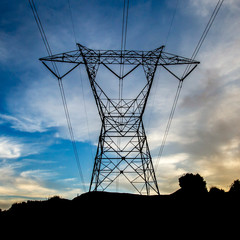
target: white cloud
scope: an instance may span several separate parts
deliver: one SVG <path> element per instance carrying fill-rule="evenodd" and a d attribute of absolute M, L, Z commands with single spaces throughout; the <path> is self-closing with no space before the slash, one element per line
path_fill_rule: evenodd
<path fill-rule="evenodd" d="M 190 0 L 189 3 L 190 1 L 190 6 L 194 9 L 194 13 L 196 13 L 201 16 L 204 17 L 205 17 L 212 13 L 212 12 L 216 5 L 218 1 L 219 0 L 213 1 L 215 0 Z"/>
<path fill-rule="evenodd" d="M 56 195 L 70 199 L 81 193 L 81 189 L 79 185 L 76 184 L 76 179 L 72 179 L 71 182 L 64 183 L 64 179 L 58 181 L 57 178 L 58 174 L 51 170 L 45 169 L 23 170 L 27 165 L 27 162 L 18 162 L 0 161 L 0 208 L 4 209 L 8 209 L 12 204 L 16 202 L 20 202 L 31 199 L 44 200 L 55 195 Z"/>
<path fill-rule="evenodd" d="M 24 178 L 33 179 L 37 180 L 40 179 L 44 180 L 45 179 L 49 179 L 55 177 L 57 174 L 53 172 L 50 170 L 43 170 L 37 169 L 35 170 L 27 170 L 23 172 L 20 173 L 20 176 Z"/>
<path fill-rule="evenodd" d="M 0 159 L 12 159 L 17 158 L 21 156 L 23 147 L 22 144 L 19 143 L 11 139 L 4 137 L 0 137 Z"/>
<path fill-rule="evenodd" d="M 30 117 L 22 116 L 13 116 L 5 114 L 0 114 L 0 118 L 2 119 L 2 123 L 10 123 L 11 127 L 17 130 L 25 132 L 32 132 L 30 133 L 37 132 L 45 132 L 47 129 L 47 127 L 42 124 L 39 118 Z"/>
<path fill-rule="evenodd" d="M 45 143 L 36 143 L 33 141 L 29 142 L 29 139 L 27 142 L 26 138 L 22 138 L 6 136 L 0 136 L 0 160 L 3 159 L 3 160 L 12 159 L 16 159 L 34 154 L 37 154 L 41 152 L 45 149 L 48 144 L 49 143 L 43 142 Z"/>
<path fill-rule="evenodd" d="M 160 191 L 161 194 L 168 194 L 173 192 L 179 189 L 178 180 L 179 177 L 186 173 L 186 169 L 184 169 L 184 164 L 189 161 L 189 155 L 185 153 L 181 153 L 177 154 L 173 154 L 166 156 L 165 156 L 160 159 L 156 157 L 153 158 L 153 161 Z"/>
<path fill-rule="evenodd" d="M 28 87 L 14 94 L 16 96 L 11 96 L 8 101 L 11 111 L 12 116 L 8 115 L 1 115 L 0 118 L 11 123 L 12 128 L 22 131 L 29 132 L 45 132 L 52 128 L 56 128 L 58 132 L 56 136 L 67 139 L 69 139 L 67 124 L 57 80 L 53 78 L 40 78 L 38 81 L 28 85 Z M 67 99 L 69 113 L 71 118 L 72 126 L 74 130 L 76 140 L 83 141 L 87 141 L 90 137 L 90 141 L 94 142 L 100 129 L 100 123 L 98 114 L 92 94 L 90 91 L 88 80 L 83 83 L 86 87 L 84 90 L 84 97 L 79 76 L 79 72 L 76 72 L 75 79 L 69 78 L 64 79 L 65 92 Z M 14 100 L 18 97 L 18 101 Z"/>
<path fill-rule="evenodd" d="M 216 5 L 219 1 L 217 0 L 189 0 L 190 5 L 190 9 L 195 13 L 202 17 L 210 16 L 210 15 L 213 11 Z M 240 5 L 238 0 L 227 0 L 229 1 L 224 1 L 222 5 L 222 8 L 226 8 L 232 11 L 240 9 Z"/>

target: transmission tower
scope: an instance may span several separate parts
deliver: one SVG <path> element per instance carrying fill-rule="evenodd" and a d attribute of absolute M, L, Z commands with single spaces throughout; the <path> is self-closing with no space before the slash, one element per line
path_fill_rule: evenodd
<path fill-rule="evenodd" d="M 183 81 L 195 68 L 200 62 L 190 59 L 164 52 L 164 45 L 151 51 L 117 50 L 94 50 L 78 44 L 78 50 L 67 52 L 46 57 L 40 59 L 45 66 L 60 80 L 81 64 L 85 66 L 102 124 L 95 158 L 89 191 L 104 191 L 121 176 L 132 186 L 134 190 L 140 194 L 159 194 L 159 190 L 146 135 L 143 123 L 143 116 L 156 71 L 157 67 L 161 66 L 165 69 L 180 81 Z M 121 94 L 115 98 L 109 98 L 100 85 L 96 80 L 97 72 L 101 64 L 121 81 L 141 66 L 145 74 L 145 84 L 139 93 L 131 99 L 122 98 Z M 188 71 L 183 77 L 179 77 L 168 67 L 171 65 L 186 65 L 190 67 Z M 54 69 L 54 64 L 59 62 L 68 63 L 70 67 L 61 77 Z M 128 71 L 123 74 L 118 74 L 110 65 L 129 66 Z"/>

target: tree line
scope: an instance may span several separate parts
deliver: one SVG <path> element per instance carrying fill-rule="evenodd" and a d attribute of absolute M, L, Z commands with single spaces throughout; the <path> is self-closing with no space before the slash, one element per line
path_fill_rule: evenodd
<path fill-rule="evenodd" d="M 179 186 L 181 187 L 180 191 L 191 194 L 197 193 L 202 194 L 208 193 L 207 187 L 206 186 L 206 182 L 202 176 L 197 173 L 197 174 L 188 173 L 183 175 L 179 178 Z M 236 178 L 230 186 L 228 193 L 240 195 L 240 180 Z M 210 188 L 209 193 L 212 194 L 222 194 L 227 193 L 224 191 L 226 190 L 220 189 L 217 187 L 214 186 Z"/>

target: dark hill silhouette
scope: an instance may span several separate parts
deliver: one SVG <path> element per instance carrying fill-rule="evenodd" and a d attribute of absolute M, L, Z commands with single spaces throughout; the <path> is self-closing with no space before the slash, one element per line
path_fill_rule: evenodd
<path fill-rule="evenodd" d="M 31 229 L 35 229 L 39 234 L 45 231 L 57 233 L 61 236 L 61 232 L 67 234 L 74 233 L 74 237 L 77 231 L 85 231 L 97 236 L 105 229 L 115 230 L 119 231 L 125 229 L 137 229 L 145 234 L 144 229 L 153 231 L 159 231 L 171 233 L 172 229 L 181 233 L 185 233 L 189 231 L 198 231 L 199 234 L 205 231 L 209 232 L 215 228 L 211 229 L 207 226 L 215 226 L 227 228 L 228 224 L 233 227 L 240 215 L 240 195 L 235 193 L 225 192 L 215 187 L 207 193 L 207 191 L 186 190 L 181 183 L 182 188 L 175 192 L 169 195 L 149 196 L 121 193 L 99 192 L 91 192 L 85 193 L 71 200 L 63 199 L 56 196 L 44 201 L 30 201 L 13 204 L 11 208 L 6 211 L 0 212 L 0 227 L 6 226 L 14 229 L 21 226 L 21 230 L 25 228 Z M 205 181 L 200 181 L 200 185 Z M 205 186 L 203 183 L 203 190 Z"/>

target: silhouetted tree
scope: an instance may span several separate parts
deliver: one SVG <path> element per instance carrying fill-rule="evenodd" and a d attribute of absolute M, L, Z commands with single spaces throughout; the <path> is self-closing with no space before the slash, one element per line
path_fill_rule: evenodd
<path fill-rule="evenodd" d="M 238 179 L 234 181 L 231 185 L 229 192 L 232 193 L 236 194 L 240 194 L 240 180 Z"/>
<path fill-rule="evenodd" d="M 60 196 L 56 195 L 55 196 L 49 197 L 48 200 L 57 200 L 61 199 Z"/>
<path fill-rule="evenodd" d="M 198 174 L 186 173 L 188 174 L 185 174 L 179 178 L 179 184 L 183 192 L 191 194 L 207 193 L 206 182 L 207 181 L 204 181 L 203 177 Z"/>
<path fill-rule="evenodd" d="M 222 189 L 220 189 L 214 186 L 215 187 L 211 187 L 209 191 L 210 194 L 214 196 L 219 196 L 224 194 L 226 192 Z"/>

